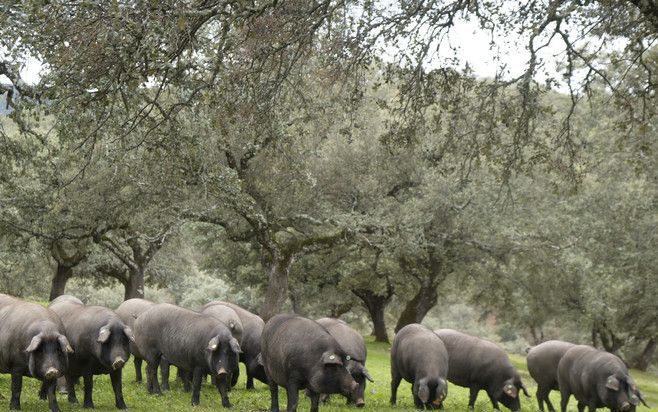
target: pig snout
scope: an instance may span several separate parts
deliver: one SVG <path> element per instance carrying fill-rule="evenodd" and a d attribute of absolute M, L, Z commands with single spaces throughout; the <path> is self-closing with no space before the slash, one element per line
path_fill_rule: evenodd
<path fill-rule="evenodd" d="M 220 367 L 217 371 L 217 376 L 220 377 L 226 375 L 227 373 L 226 369 L 224 367 Z"/>
<path fill-rule="evenodd" d="M 53 367 L 49 367 L 51 368 L 48 368 L 45 374 L 45 378 L 48 380 L 52 380 L 57 378 L 59 374 L 59 370 Z"/>
<path fill-rule="evenodd" d="M 620 408 L 621 411 L 627 411 L 631 410 L 631 404 L 628 402 L 623 402 Z"/>
<path fill-rule="evenodd" d="M 112 366 L 113 370 L 117 370 L 122 368 L 125 364 L 125 360 L 121 357 L 117 357 L 112 364 Z"/>
<path fill-rule="evenodd" d="M 365 406 L 365 402 L 363 398 L 359 397 L 355 402 L 356 407 L 361 408 Z"/>

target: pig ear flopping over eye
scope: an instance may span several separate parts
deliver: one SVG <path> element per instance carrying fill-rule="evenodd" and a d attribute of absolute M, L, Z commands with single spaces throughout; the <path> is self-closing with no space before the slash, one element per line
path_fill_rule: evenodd
<path fill-rule="evenodd" d="M 517 398 L 518 396 L 518 389 L 512 384 L 506 384 L 503 389 L 504 393 L 513 398 Z"/>
<path fill-rule="evenodd" d="M 108 326 L 103 326 L 99 331 L 99 336 L 98 334 L 97 342 L 102 343 L 104 343 L 109 339 L 111 332 Z"/>
<path fill-rule="evenodd" d="M 242 352 L 240 346 L 236 338 L 231 338 L 229 342 L 231 350 L 237 354 L 243 353 Z"/>
<path fill-rule="evenodd" d="M 618 391 L 620 383 L 618 379 L 614 376 L 609 376 L 607 379 L 606 384 L 606 388 L 610 389 L 614 391 Z"/>
<path fill-rule="evenodd" d="M 326 352 L 322 355 L 322 363 L 325 365 L 343 365 L 342 358 L 334 353 Z"/>
<path fill-rule="evenodd" d="M 131 342 L 135 343 L 135 339 L 134 334 L 131 328 L 127 326 L 123 328 L 123 330 L 126 335 Z"/>
<path fill-rule="evenodd" d="M 418 396 L 422 403 L 426 404 L 429 400 L 430 393 L 429 388 L 426 382 L 421 382 L 420 384 L 419 382 L 418 392 Z"/>
<path fill-rule="evenodd" d="M 219 338 L 216 336 L 215 335 L 208 343 L 208 345 L 206 349 L 207 350 L 211 352 L 216 351 L 219 346 Z"/>
<path fill-rule="evenodd" d="M 68 340 L 65 335 L 61 335 L 58 337 L 58 341 L 60 345 L 62 351 L 69 354 L 74 353 L 74 351 L 70 344 Z"/>
<path fill-rule="evenodd" d="M 25 352 L 30 353 L 34 351 L 39 347 L 42 342 L 43 333 L 39 333 L 32 338 L 30 343 L 26 349 L 25 348 Z"/>

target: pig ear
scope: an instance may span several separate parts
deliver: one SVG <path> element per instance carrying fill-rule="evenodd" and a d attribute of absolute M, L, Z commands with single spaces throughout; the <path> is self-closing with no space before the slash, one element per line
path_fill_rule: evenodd
<path fill-rule="evenodd" d="M 418 396 L 422 403 L 425 404 L 429 401 L 430 391 L 429 393 L 429 388 L 426 382 L 422 381 L 419 383 L 418 392 Z"/>
<path fill-rule="evenodd" d="M 208 345 L 206 349 L 207 351 L 214 352 L 219 346 L 219 338 L 218 336 L 214 336 L 208 343 Z"/>
<path fill-rule="evenodd" d="M 25 352 L 30 353 L 36 350 L 40 345 L 42 341 L 42 337 L 43 335 L 44 334 L 40 333 L 36 335 L 35 335 L 28 346 L 25 350 Z"/>
<path fill-rule="evenodd" d="M 322 356 L 322 363 L 325 365 L 343 365 L 342 358 L 334 353 L 329 352 L 325 352 Z"/>
<path fill-rule="evenodd" d="M 61 335 L 58 337 L 58 341 L 60 345 L 62 352 L 70 354 L 74 352 L 74 351 L 70 344 L 68 340 L 65 335 Z"/>
<path fill-rule="evenodd" d="M 242 353 L 240 346 L 238 342 L 235 338 L 231 338 L 229 342 L 231 350 L 237 354 Z"/>
<path fill-rule="evenodd" d="M 610 389 L 614 391 L 618 391 L 620 383 L 618 379 L 613 375 L 612 375 L 607 378 L 606 384 L 606 388 Z"/>
<path fill-rule="evenodd" d="M 365 366 L 361 366 L 362 370 L 362 372 L 365 378 L 369 381 L 373 383 L 375 383 L 374 382 L 373 378 L 369 375 L 369 372 Z"/>
<path fill-rule="evenodd" d="M 109 338 L 111 332 L 108 326 L 103 326 L 99 331 L 99 336 L 98 334 L 97 342 L 101 343 L 105 343 Z"/>
<path fill-rule="evenodd" d="M 513 398 L 517 398 L 518 394 L 518 390 L 514 385 L 510 384 L 506 384 L 503 389 L 504 393 Z"/>
<path fill-rule="evenodd" d="M 123 330 L 126 335 L 131 342 L 135 343 L 135 339 L 134 334 L 131 328 L 127 326 L 125 326 Z"/>
<path fill-rule="evenodd" d="M 525 396 L 529 398 L 531 397 L 528 392 L 526 387 L 525 386 L 521 381 L 520 383 L 520 388 L 523 392 Z"/>

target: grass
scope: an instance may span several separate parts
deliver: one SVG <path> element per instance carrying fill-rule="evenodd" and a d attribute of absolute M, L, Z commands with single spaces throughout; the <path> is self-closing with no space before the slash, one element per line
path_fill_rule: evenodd
<path fill-rule="evenodd" d="M 172 390 L 161 396 L 152 396 L 147 393 L 144 385 L 135 384 L 133 361 L 124 368 L 124 394 L 127 405 L 133 411 L 145 411 L 164 412 L 188 410 L 198 412 L 222 410 L 219 393 L 207 383 L 202 387 L 200 406 L 191 407 L 191 394 L 183 392 L 181 384 L 177 382 L 172 382 Z M 367 366 L 376 383 L 368 383 L 366 390 L 366 410 L 387 412 L 393 411 L 414 410 L 411 394 L 411 385 L 403 381 L 398 390 L 398 403 L 396 407 L 389 406 L 390 388 L 389 348 L 387 344 L 375 343 L 369 340 Z M 229 395 L 233 406 L 232 411 L 268 411 L 270 403 L 269 391 L 266 385 L 256 381 L 256 390 L 246 391 L 244 369 L 241 364 L 241 374 L 239 382 Z M 633 370 L 632 374 L 652 409 L 641 407 L 639 411 L 658 410 L 658 376 Z M 94 391 L 94 401 L 97 411 L 115 411 L 113 394 L 108 375 L 95 376 Z M 22 398 L 22 410 L 27 411 L 48 411 L 47 402 L 38 399 L 38 381 L 25 377 Z M 522 398 L 522 411 L 538 411 L 534 394 L 536 387 L 526 370 L 524 357 L 514 355 L 510 358 L 519 371 L 533 399 Z M 463 411 L 467 409 L 468 397 L 468 390 L 451 384 L 444 411 Z M 328 405 L 321 405 L 320 410 L 325 412 L 346 411 L 353 411 L 357 408 L 345 406 L 344 398 L 334 395 Z M 8 408 L 10 392 L 10 375 L 0 375 L 0 394 L 4 395 L 4 408 Z M 475 411 L 492 411 L 492 407 L 485 393 L 480 391 Z M 82 411 L 81 405 L 69 405 L 65 395 L 59 395 L 59 403 L 62 411 Z M 310 410 L 310 402 L 300 391 L 300 404 L 298 408 L 300 412 Z M 285 410 L 285 391 L 280 389 L 280 410 Z M 551 396 L 554 405 L 559 407 L 559 394 L 554 391 Z M 568 410 L 577 411 L 573 397 Z M 82 388 L 78 386 L 77 393 L 81 402 L 83 397 Z"/>

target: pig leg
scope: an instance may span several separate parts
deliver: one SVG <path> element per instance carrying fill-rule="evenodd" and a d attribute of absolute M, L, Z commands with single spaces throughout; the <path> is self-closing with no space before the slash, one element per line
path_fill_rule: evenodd
<path fill-rule="evenodd" d="M 22 373 L 16 371 L 12 371 L 11 376 L 11 389 L 12 395 L 11 393 L 10 408 L 12 410 L 21 410 L 20 403 L 20 397 L 22 389 Z"/>
<path fill-rule="evenodd" d="M 134 359 L 135 372 L 136 378 L 136 382 L 141 384 L 142 380 L 142 359 L 135 356 Z"/>
<path fill-rule="evenodd" d="M 42 381 L 40 388 L 39 395 L 40 400 L 46 400 L 47 398 L 47 394 L 48 386 L 47 381 Z"/>
<path fill-rule="evenodd" d="M 184 371 L 179 369 L 179 370 L 181 374 L 181 379 L 183 383 L 184 392 L 190 392 L 192 389 L 191 380 L 192 382 L 192 373 L 187 371 Z"/>
<path fill-rule="evenodd" d="M 239 366 L 238 366 L 232 371 L 231 380 L 231 384 L 230 386 L 231 388 L 235 386 L 236 385 L 239 378 L 240 373 Z"/>
<path fill-rule="evenodd" d="M 550 391 L 544 395 L 544 400 L 550 412 L 555 412 L 555 409 L 551 401 L 550 400 L 549 395 Z M 542 412 L 543 412 L 543 404 L 541 407 Z"/>
<path fill-rule="evenodd" d="M 201 368 L 195 367 L 193 371 L 192 394 L 192 405 L 195 406 L 199 404 L 201 386 L 203 374 Z"/>
<path fill-rule="evenodd" d="M 319 408 L 320 396 L 321 395 L 317 393 L 310 390 L 308 395 L 309 395 L 311 402 L 311 407 L 310 412 L 318 412 Z"/>
<path fill-rule="evenodd" d="M 297 407 L 298 403 L 298 392 L 299 390 L 297 384 L 293 382 L 289 382 L 286 389 L 287 395 L 287 412 L 296 412 Z"/>
<path fill-rule="evenodd" d="M 393 368 L 392 370 L 391 392 L 390 403 L 391 405 L 395 405 L 397 400 L 397 390 L 401 381 L 401 376 L 397 374 L 397 373 Z"/>
<path fill-rule="evenodd" d="M 169 391 L 170 389 L 169 383 L 170 367 L 170 363 L 163 357 L 162 357 L 160 362 L 161 382 L 161 387 L 162 391 Z"/>
<path fill-rule="evenodd" d="M 216 378 L 215 381 L 216 386 L 221 396 L 222 402 L 222 406 L 226 408 L 230 408 L 232 406 L 229 400 L 228 393 L 230 387 L 229 383 L 230 381 L 230 377 L 226 375 L 221 376 Z"/>
<path fill-rule="evenodd" d="M 561 412 L 566 412 L 567 410 L 567 406 L 571 393 L 567 390 L 565 389 L 561 389 L 561 400 L 560 404 L 561 408 Z"/>
<path fill-rule="evenodd" d="M 470 390 L 468 407 L 471 409 L 474 409 L 474 406 L 478 395 L 479 389 L 480 388 L 472 387 L 471 386 Z"/>
<path fill-rule="evenodd" d="M 154 394 L 160 395 L 161 391 L 157 375 L 157 369 L 161 359 L 161 355 L 157 355 L 153 360 L 149 362 L 147 360 L 147 366 L 146 370 L 147 376 L 147 388 L 149 393 Z"/>
<path fill-rule="evenodd" d="M 254 387 L 253 376 L 250 375 L 248 371 L 247 373 L 247 376 L 246 389 L 254 389 Z"/>
<path fill-rule="evenodd" d="M 75 390 L 75 386 L 74 385 L 75 380 L 73 376 L 71 375 L 66 375 L 65 380 L 67 396 L 69 403 L 73 404 L 77 404 L 78 402 Z"/>
<path fill-rule="evenodd" d="M 271 398 L 271 412 L 279 412 L 278 388 L 278 387 L 277 383 L 269 382 L 269 386 Z"/>
<path fill-rule="evenodd" d="M 121 369 L 110 372 L 110 376 L 113 389 L 115 396 L 115 405 L 117 409 L 127 409 L 124 399 L 122 391 L 122 370 Z"/>
<path fill-rule="evenodd" d="M 93 375 L 89 373 L 83 376 L 84 391 L 83 408 L 94 408 L 92 396 L 93 388 Z"/>
<path fill-rule="evenodd" d="M 56 392 L 57 383 L 56 381 L 52 381 L 48 383 L 47 388 L 47 397 L 49 405 L 51 412 L 60 412 L 60 409 L 58 405 L 56 396 L 55 392 Z"/>

